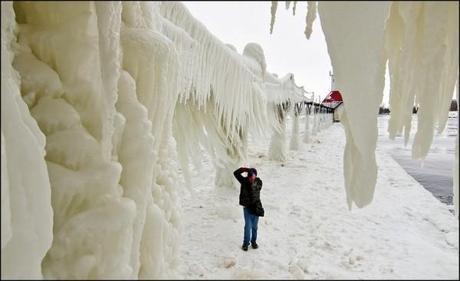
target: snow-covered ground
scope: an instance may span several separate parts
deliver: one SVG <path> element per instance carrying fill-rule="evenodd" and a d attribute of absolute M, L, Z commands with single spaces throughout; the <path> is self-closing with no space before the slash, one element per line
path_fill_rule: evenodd
<path fill-rule="evenodd" d="M 269 139 L 251 140 L 249 144 L 249 165 L 256 167 L 264 184 L 261 197 L 265 210 L 265 216 L 259 220 L 258 249 L 249 248 L 248 252 L 241 251 L 244 225 L 242 207 L 238 205 L 238 190 L 213 188 L 213 171 L 209 161 L 204 161 L 202 170 L 193 177 L 193 195 L 185 191 L 181 199 L 183 232 L 181 244 L 179 273 L 181 278 L 211 278 L 222 279 L 268 278 L 299 279 L 390 278 L 459 279 L 458 220 L 450 213 L 448 207 L 434 197 L 402 169 L 384 149 L 377 149 L 378 177 L 374 201 L 366 208 L 349 211 L 346 204 L 342 164 L 345 135 L 341 124 L 336 123 L 313 138 L 311 144 L 301 143 L 299 151 L 290 151 L 288 160 L 284 164 L 266 159 Z M 304 128 L 303 117 L 299 128 Z"/>

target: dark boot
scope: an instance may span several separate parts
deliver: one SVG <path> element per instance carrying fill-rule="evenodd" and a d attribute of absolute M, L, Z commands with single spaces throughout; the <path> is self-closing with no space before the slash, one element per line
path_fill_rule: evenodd
<path fill-rule="evenodd" d="M 242 249 L 245 251 L 249 250 L 248 249 L 248 245 L 242 245 Z"/>
<path fill-rule="evenodd" d="M 253 249 L 257 249 L 258 248 L 258 244 L 254 241 L 255 242 L 251 242 L 251 245 Z"/>

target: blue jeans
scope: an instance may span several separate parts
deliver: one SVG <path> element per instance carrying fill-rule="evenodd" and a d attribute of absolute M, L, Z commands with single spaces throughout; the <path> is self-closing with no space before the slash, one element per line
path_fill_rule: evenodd
<path fill-rule="evenodd" d="M 256 242 L 257 238 L 257 229 L 258 221 L 259 217 L 251 213 L 249 209 L 245 206 L 243 210 L 244 212 L 244 218 L 245 222 L 244 231 L 244 238 L 243 245 L 249 245 L 249 240 L 252 243 Z M 252 231 L 252 239 L 251 236 L 251 229 Z"/>

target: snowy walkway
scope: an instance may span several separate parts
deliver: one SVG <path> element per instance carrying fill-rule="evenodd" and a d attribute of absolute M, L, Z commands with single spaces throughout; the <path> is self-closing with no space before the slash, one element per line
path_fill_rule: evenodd
<path fill-rule="evenodd" d="M 347 210 L 342 172 L 342 158 L 345 136 L 340 124 L 335 124 L 312 139 L 312 144 L 302 144 L 300 151 L 291 153 L 284 166 L 277 162 L 266 160 L 269 139 L 256 143 L 250 142 L 250 165 L 256 167 L 264 184 L 261 195 L 266 216 L 259 220 L 259 250 L 249 248 L 248 253 L 241 250 L 243 227 L 242 209 L 238 204 L 238 190 L 216 190 L 213 186 L 214 172 L 207 161 L 200 174 L 194 177 L 194 195 L 186 194 L 181 201 L 183 205 L 183 237 L 180 255 L 180 278 L 234 279 L 257 278 L 307 279 L 406 278 L 446 278 L 459 279 L 458 221 L 448 210 L 447 206 L 441 203 L 412 178 L 388 155 L 378 148 L 377 155 L 379 174 L 373 203 L 365 209 Z"/>

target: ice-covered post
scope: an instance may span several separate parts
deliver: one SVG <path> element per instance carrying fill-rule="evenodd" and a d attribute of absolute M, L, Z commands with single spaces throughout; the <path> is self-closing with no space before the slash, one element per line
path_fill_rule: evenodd
<path fill-rule="evenodd" d="M 317 132 L 317 118 L 316 105 L 313 99 L 312 108 L 313 119 L 312 130 L 311 135 L 314 136 L 316 136 Z"/>
<path fill-rule="evenodd" d="M 318 124 L 318 128 L 317 131 L 320 132 L 321 132 L 323 128 L 322 124 L 323 126 L 323 109 L 320 103 L 319 108 Z"/>
<path fill-rule="evenodd" d="M 301 103 L 297 103 L 294 105 L 293 112 L 293 122 L 292 135 L 290 145 L 290 149 L 293 150 L 298 150 L 299 146 L 299 137 L 300 139 L 299 132 L 299 116 L 301 112 L 302 108 L 302 107 Z"/>
<path fill-rule="evenodd" d="M 319 101 L 320 100 L 318 96 L 318 115 L 316 121 L 316 131 L 317 133 L 321 132 L 321 123 L 322 113 L 322 109 L 321 105 Z"/>
<path fill-rule="evenodd" d="M 275 107 L 277 118 L 279 122 L 279 128 L 276 128 L 273 133 L 270 144 L 269 151 L 268 155 L 270 160 L 285 161 L 287 158 L 287 154 L 286 131 L 286 120 L 285 115 L 289 108 L 289 102 L 285 102 L 277 105 Z"/>
<path fill-rule="evenodd" d="M 303 141 L 306 143 L 309 143 L 310 141 L 310 134 L 309 129 L 310 131 L 309 125 L 310 113 L 311 107 L 307 104 L 306 103 L 305 112 L 306 112 L 305 125 L 304 137 Z"/>

